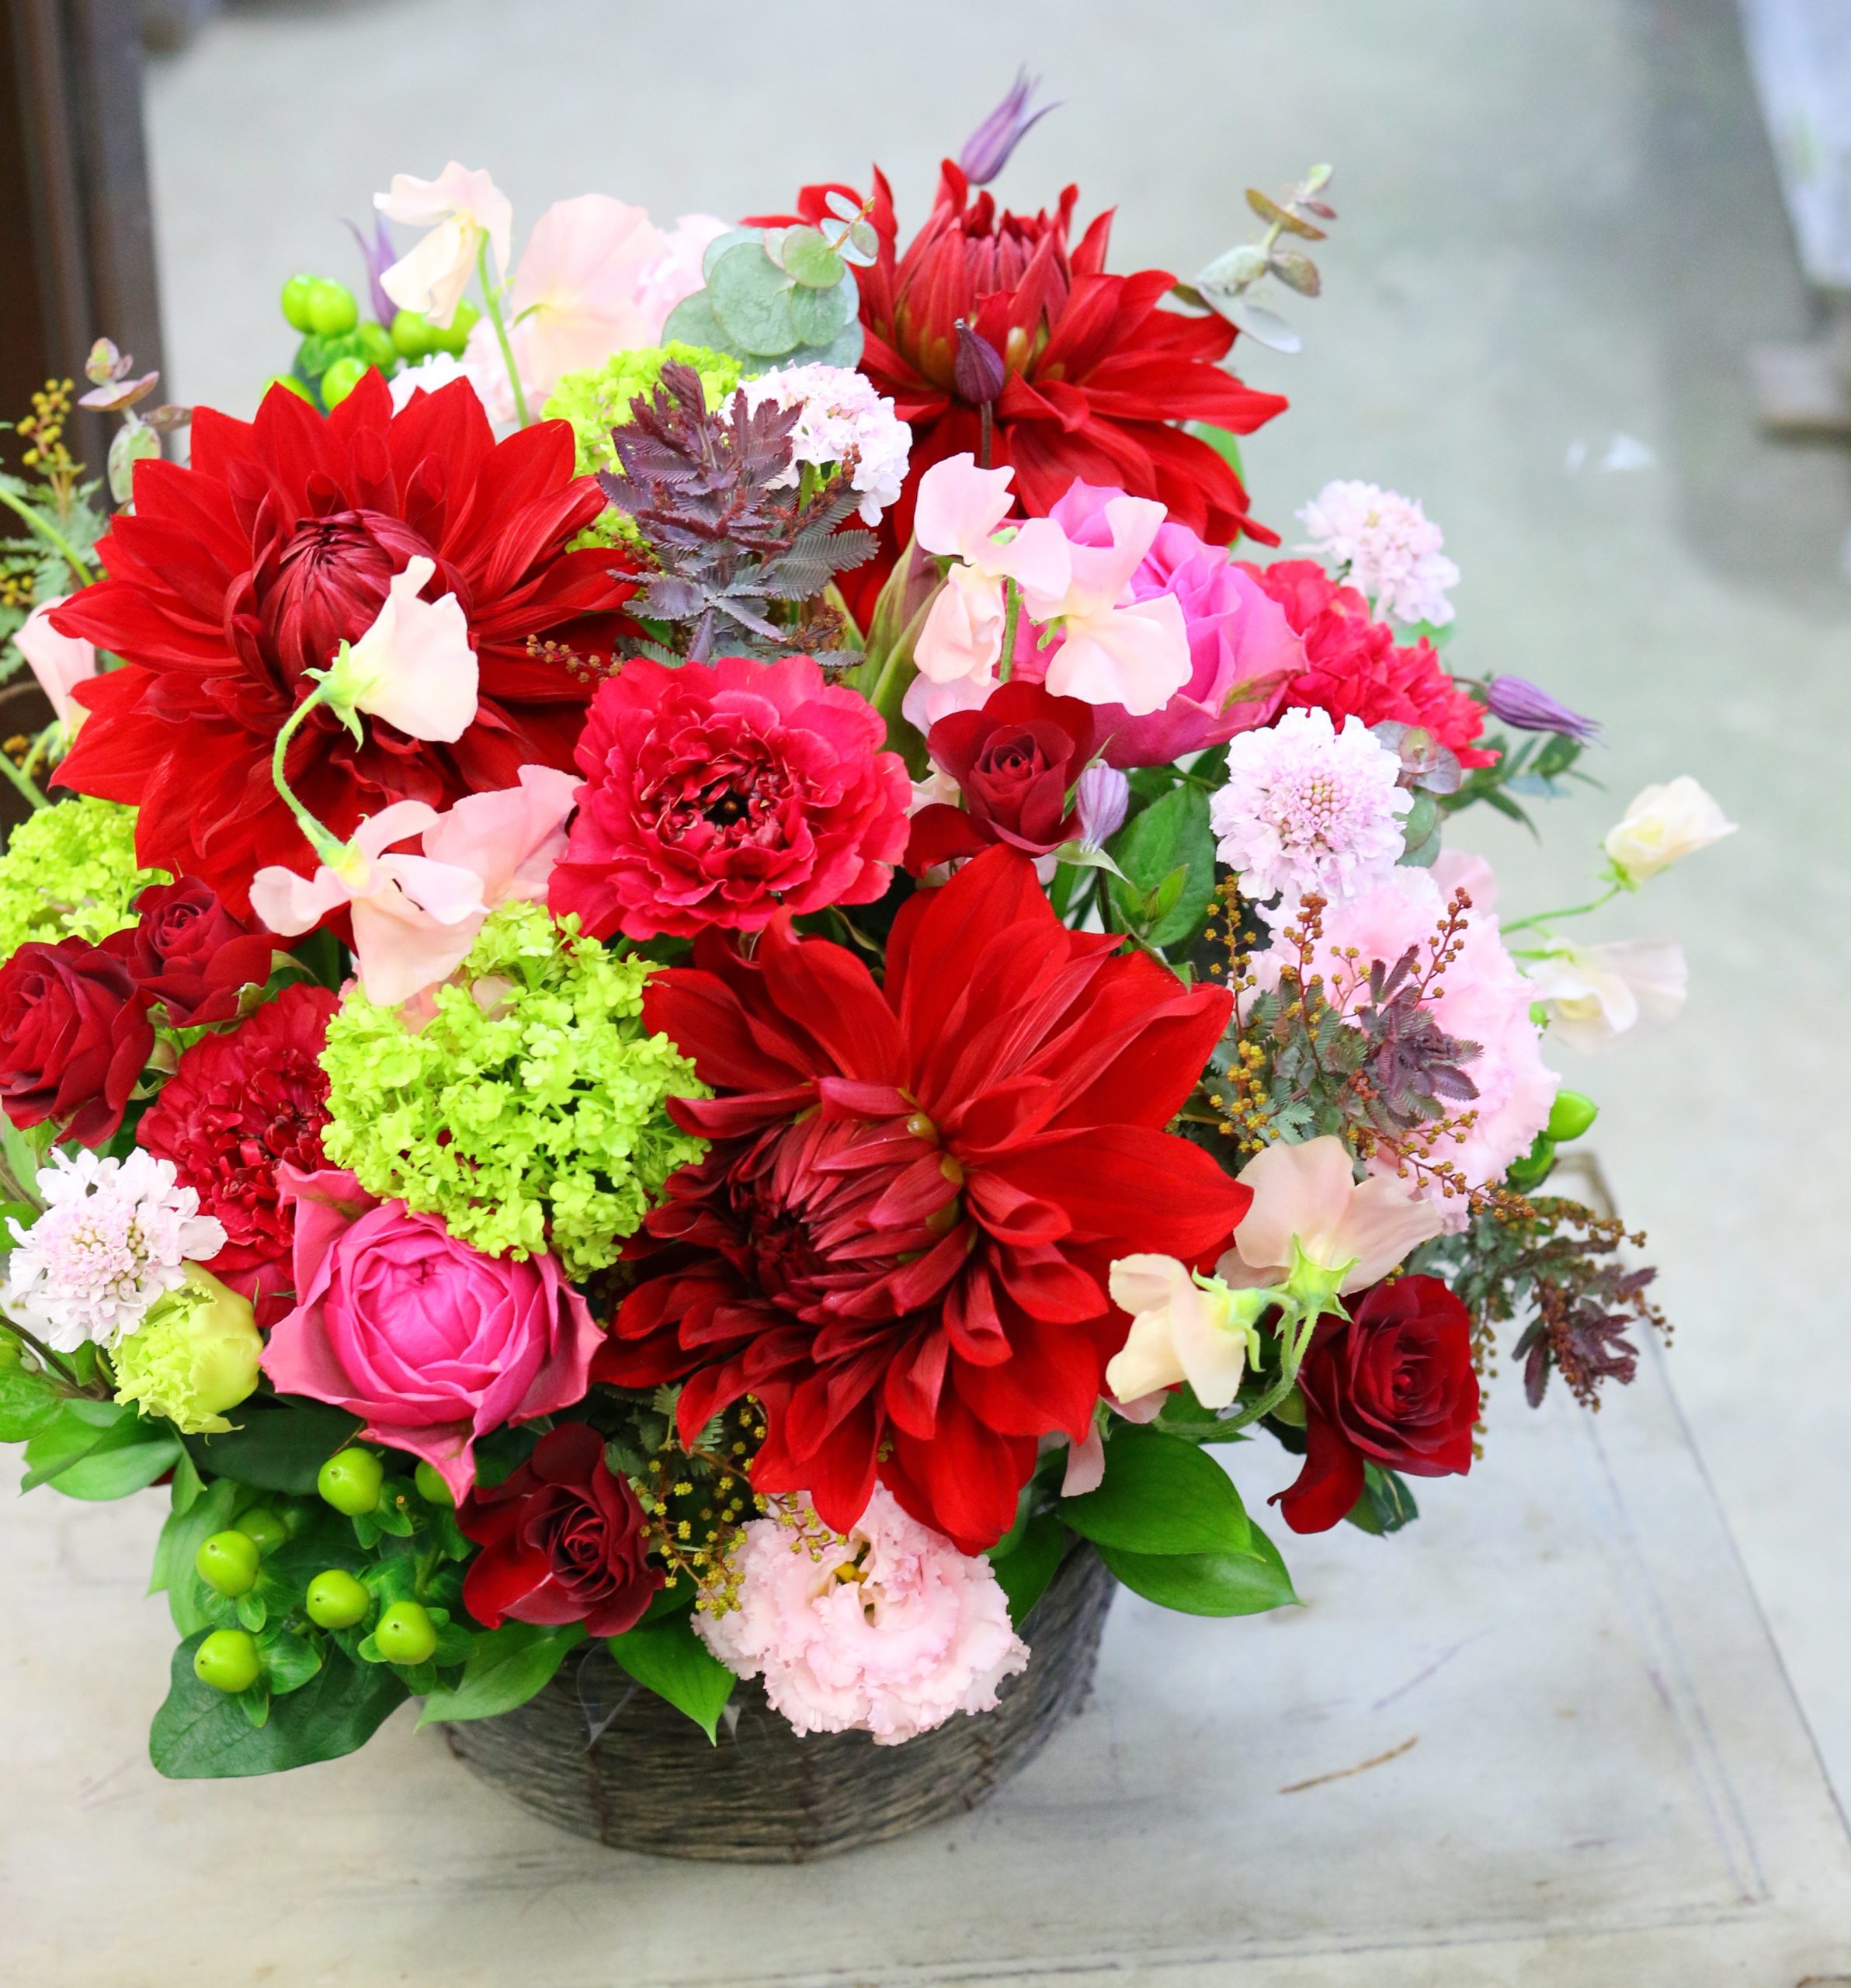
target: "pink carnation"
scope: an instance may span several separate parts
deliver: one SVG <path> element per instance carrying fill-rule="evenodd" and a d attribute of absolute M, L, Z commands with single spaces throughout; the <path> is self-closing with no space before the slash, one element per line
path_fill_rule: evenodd
<path fill-rule="evenodd" d="M 584 1397 L 591 1357 L 603 1336 L 551 1256 L 490 1258 L 451 1235 L 436 1216 L 409 1212 L 401 1201 L 376 1202 L 351 1173 L 326 1170 L 305 1175 L 286 1165 L 278 1170 L 279 1202 L 294 1209 L 293 1260 L 297 1307 L 274 1328 L 262 1364 L 277 1391 L 333 1403 L 365 1420 L 363 1436 L 432 1462 L 460 1503 L 474 1483 L 473 1441 L 498 1427 L 559 1411 Z"/>
<path fill-rule="evenodd" d="M 1351 988 L 1360 979 L 1365 1001 L 1369 965 L 1377 960 L 1391 967 L 1412 945 L 1419 948 L 1422 963 L 1453 891 L 1464 888 L 1471 902 L 1460 952 L 1426 1006 L 1439 1026 L 1453 1037 L 1479 1044 L 1481 1054 L 1464 1067 L 1479 1093 L 1471 1106 L 1476 1120 L 1463 1144 L 1445 1143 L 1440 1152 L 1473 1187 L 1495 1180 L 1529 1149 L 1547 1121 L 1559 1079 L 1541 1060 L 1539 1031 L 1529 1013 L 1537 992 L 1503 947 L 1495 916 L 1495 882 L 1488 865 L 1480 859 L 1448 851 L 1429 871 L 1401 866 L 1369 894 L 1325 909 L 1318 966 L 1330 987 Z M 1258 986 L 1269 989 L 1294 951 L 1282 938 L 1252 963 Z M 1394 1162 L 1385 1156 L 1374 1163 L 1377 1171 L 1393 1170 Z M 1353 947 L 1358 955 L 1353 961 L 1342 956 Z"/>
<path fill-rule="evenodd" d="M 1013 1632 L 1005 1597 L 986 1559 L 963 1555 L 948 1540 L 905 1514 L 885 1487 L 877 1485 L 860 1522 L 847 1538 L 834 1538 L 813 1558 L 821 1524 L 805 1503 L 802 1530 L 774 1518 L 752 1521 L 733 1551 L 739 1581 L 738 1606 L 720 1615 L 697 1614 L 695 1625 L 714 1655 L 743 1677 L 762 1675 L 768 1701 L 799 1733 L 870 1730 L 880 1744 L 897 1744 L 945 1722 L 953 1713 L 986 1712 L 995 1705 L 999 1683 L 1026 1667 L 1030 1651 Z"/>

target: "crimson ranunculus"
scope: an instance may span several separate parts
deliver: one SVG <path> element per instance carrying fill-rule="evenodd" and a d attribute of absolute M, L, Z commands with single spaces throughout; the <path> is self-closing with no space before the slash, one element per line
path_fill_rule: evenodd
<path fill-rule="evenodd" d="M 325 707 L 308 718 L 291 748 L 288 774 L 304 805 L 339 835 L 401 798 L 443 808 L 467 794 L 512 787 L 524 763 L 568 768 L 589 691 L 589 673 L 529 651 L 534 640 L 557 641 L 585 658 L 607 652 L 630 586 L 610 572 L 623 560 L 609 548 L 565 549 L 604 506 L 594 481 L 574 476 L 572 434 L 564 422 L 542 422 L 498 443 L 473 388 L 458 381 L 394 413 L 384 381 L 372 373 L 326 418 L 279 386 L 248 424 L 206 408 L 195 413 L 190 467 L 147 459 L 136 466 L 134 510 L 118 513 L 98 551 L 109 575 L 56 610 L 54 625 L 120 655 L 127 666 L 87 682 L 78 698 L 90 712 L 58 777 L 80 791 L 137 805 L 137 847 L 142 862 L 208 881 L 238 916 L 248 913 L 249 879 L 266 864 L 307 870 L 313 862 L 299 826 L 272 784 L 269 765 L 276 733 L 309 686 L 304 679 L 375 620 L 392 578 L 419 554 L 436 562 L 426 599 L 452 593 L 463 606 L 481 675 L 477 718 L 453 746 L 419 742 L 372 720 L 357 743 Z"/>
<path fill-rule="evenodd" d="M 1468 768 L 1495 764 L 1497 752 L 1472 746 L 1485 724 L 1485 709 L 1445 672 L 1436 652 L 1423 636 L 1410 645 L 1397 645 L 1391 626 L 1370 621 L 1368 602 L 1359 590 L 1335 582 L 1314 561 L 1282 561 L 1266 567 L 1242 562 L 1266 593 L 1280 605 L 1291 629 L 1303 639 L 1306 666 L 1290 682 L 1276 708 L 1317 707 L 1328 711 L 1337 728 L 1353 714 L 1367 726 L 1389 720 L 1425 728 Z"/>
<path fill-rule="evenodd" d="M 1224 989 L 1186 987 L 1148 956 L 1120 954 L 1117 937 L 1065 929 L 1019 853 L 992 847 L 940 888 L 915 894 L 894 922 L 884 990 L 854 952 L 774 921 L 748 956 L 714 932 L 696 942 L 694 967 L 658 973 L 644 995 L 644 1022 L 678 1042 L 716 1096 L 670 1103 L 676 1121 L 714 1141 L 704 1159 L 674 1174 L 645 1229 L 665 1249 L 642 1259 L 593 1376 L 628 1386 L 683 1380 L 679 1427 L 690 1441 L 710 1415 L 748 1392 L 766 1407 L 769 1430 L 752 1470 L 761 1492 L 807 1492 L 825 1522 L 845 1533 L 859 1520 L 877 1476 L 914 1516 L 975 1553 L 1007 1530 L 1044 1434 L 1087 1434 L 1108 1360 L 1128 1329 L 1106 1295 L 1110 1261 L 1139 1249 L 1194 1259 L 1221 1246 L 1252 1197 L 1199 1148 L 1162 1129 L 1190 1092 L 1229 1015 Z"/>
<path fill-rule="evenodd" d="M 461 1531 L 484 1548 L 469 1565 L 463 1596 L 471 1615 L 488 1628 L 498 1628 L 506 1618 L 550 1626 L 583 1621 L 592 1637 L 620 1635 L 636 1625 L 662 1583 L 662 1572 L 648 1560 L 644 1513 L 630 1483 L 608 1469 L 602 1437 L 585 1422 L 563 1422 L 542 1437 L 530 1458 L 497 1487 L 474 1489 L 457 1510 Z"/>
<path fill-rule="evenodd" d="M 636 658 L 598 689 L 576 754 L 583 775 L 566 854 L 552 873 L 549 905 L 557 916 L 577 912 L 589 936 L 689 937 L 710 926 L 758 930 L 781 909 L 796 913 L 871 902 L 884 894 L 906 842 L 911 787 L 902 759 L 883 748 L 885 725 L 866 700 L 848 689 L 828 686 L 813 659 L 795 655 L 771 664 L 737 657 L 673 668 Z"/>
<path fill-rule="evenodd" d="M 1220 367 L 1235 334 L 1219 316 L 1188 316 L 1160 308 L 1176 280 L 1160 269 L 1117 276 L 1105 271 L 1111 214 L 1100 214 L 1070 247 L 1077 187 L 1065 189 L 1053 214 L 999 212 L 988 190 L 972 196 L 965 174 L 946 161 L 931 217 L 901 255 L 889 183 L 876 171 L 870 221 L 880 241 L 877 263 L 857 273 L 865 341 L 860 368 L 912 427 L 914 443 L 905 494 L 881 521 L 882 557 L 848 577 L 852 606 L 863 603 L 908 539 L 919 478 L 939 460 L 983 447 L 981 409 L 960 392 L 953 370 L 960 317 L 1002 356 L 1005 381 L 991 407 L 991 462 L 1016 467 L 1015 493 L 1029 515 L 1046 515 L 1076 478 L 1155 499 L 1205 538 L 1225 544 L 1242 533 L 1271 545 L 1277 535 L 1248 519 L 1247 492 L 1225 457 L 1175 424 L 1195 419 L 1245 435 L 1286 409 L 1284 398 L 1252 390 Z M 827 218 L 827 196 L 849 189 L 815 185 L 799 195 L 800 217 L 816 225 Z"/>
<path fill-rule="evenodd" d="M 109 1140 L 120 1128 L 127 1102 L 155 1045 L 146 998 L 121 957 L 74 936 L 53 944 L 33 941 L 20 947 L 0 969 L 0 1101 L 14 1125 L 24 1128 L 55 1121 L 62 1136 L 93 1147 Z"/>
<path fill-rule="evenodd" d="M 1051 695 L 1039 683 L 1011 679 L 992 692 L 980 711 L 952 714 L 932 726 L 927 742 L 932 759 L 957 782 L 965 800 L 964 809 L 937 802 L 922 808 L 912 818 L 905 866 L 916 875 L 950 858 L 969 856 L 999 842 L 1038 857 L 1058 846 L 1078 832 L 1077 815 L 1068 807 L 1068 793 L 1095 751 L 1096 725 L 1092 707 L 1078 700 Z"/>
<path fill-rule="evenodd" d="M 179 1184 L 199 1193 L 201 1214 L 217 1218 L 227 1232 L 226 1246 L 204 1267 L 253 1302 L 259 1326 L 273 1326 L 290 1308 L 292 1211 L 278 1201 L 277 1169 L 286 1163 L 306 1176 L 325 1166 L 319 1135 L 329 1116 L 325 1103 L 329 1084 L 318 1060 L 339 997 L 323 987 L 299 983 L 287 987 L 232 1031 L 206 1036 L 188 1048 L 136 1130 L 138 1144 L 174 1163 Z"/>
<path fill-rule="evenodd" d="M 120 952 L 149 1000 L 161 1003 L 169 1025 L 177 1028 L 218 1024 L 235 1016 L 243 988 L 267 981 L 277 942 L 269 933 L 257 932 L 227 911 L 210 886 L 196 877 L 145 889 L 135 901 L 138 924 L 106 941 L 109 950 Z"/>
<path fill-rule="evenodd" d="M 1298 1479 L 1276 1499 L 1289 1526 L 1301 1533 L 1327 1530 L 1345 1517 L 1364 1490 L 1366 1458 L 1414 1475 L 1464 1475 L 1470 1468 L 1481 1394 L 1472 1361 L 1471 1317 L 1463 1302 L 1439 1279 L 1412 1274 L 1373 1288 L 1353 1305 L 1349 1322 L 1328 1317 L 1320 1322 L 1301 1369 L 1300 1385 L 1307 1409 L 1307 1451 Z"/>

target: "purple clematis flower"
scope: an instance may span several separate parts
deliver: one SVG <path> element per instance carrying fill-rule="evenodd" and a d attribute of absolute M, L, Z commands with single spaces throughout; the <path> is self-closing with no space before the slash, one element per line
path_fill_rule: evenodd
<path fill-rule="evenodd" d="M 1024 65 L 1004 98 L 970 136 L 959 156 L 959 166 L 972 186 L 984 186 L 1002 172 L 1016 146 L 1030 128 L 1057 104 L 1047 103 L 1030 109 L 1030 99 L 1040 85 L 1040 78 L 1030 78 Z"/>
<path fill-rule="evenodd" d="M 1579 714 L 1526 679 L 1513 676 L 1499 676 L 1492 678 L 1485 687 L 1485 704 L 1495 718 L 1522 731 L 1561 732 L 1585 745 L 1598 741 L 1601 728 L 1597 721 Z"/>

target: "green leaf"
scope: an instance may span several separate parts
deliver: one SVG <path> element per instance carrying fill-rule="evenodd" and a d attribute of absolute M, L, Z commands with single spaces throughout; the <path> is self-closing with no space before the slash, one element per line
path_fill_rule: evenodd
<path fill-rule="evenodd" d="M 1245 480 L 1238 439 L 1229 431 L 1206 422 L 1196 421 L 1186 423 L 1185 433 L 1206 443 L 1229 464 L 1237 478 Z"/>
<path fill-rule="evenodd" d="M 498 1715 L 529 1701 L 554 1677 L 565 1655 L 585 1637 L 582 1622 L 552 1628 L 510 1621 L 500 1629 L 478 1633 L 457 1684 L 434 1691 L 425 1698 L 418 1727 L 438 1722 L 460 1722 Z"/>
<path fill-rule="evenodd" d="M 185 1512 L 204 1493 L 204 1481 L 184 1448 L 175 1464 L 172 1486 L 172 1508 L 176 1512 Z"/>
<path fill-rule="evenodd" d="M 30 1468 L 20 1488 L 26 1491 L 47 1482 L 67 1496 L 92 1501 L 113 1500 L 144 1489 L 177 1461 L 180 1445 L 168 1423 L 143 1420 L 133 1409 L 85 1398 L 64 1401 L 56 1417 L 26 1444 L 25 1455 Z"/>
<path fill-rule="evenodd" d="M 268 1619 L 268 1607 L 260 1596 L 252 1591 L 236 1597 L 235 1604 L 237 1618 L 240 1626 L 253 1633 L 262 1630 Z"/>
<path fill-rule="evenodd" d="M 707 292 L 714 312 L 735 349 L 759 357 L 776 357 L 789 352 L 801 342 L 791 311 L 792 281 L 770 261 L 760 242 L 755 241 L 738 245 L 717 259 L 712 268 Z"/>
<path fill-rule="evenodd" d="M 46 1428 L 57 1416 L 62 1398 L 55 1384 L 43 1372 L 30 1371 L 19 1364 L 0 1367 L 0 1441 L 26 1442 Z"/>
<path fill-rule="evenodd" d="M 189 1637 L 174 1653 L 168 1695 L 155 1715 L 150 1736 L 150 1756 L 157 1770 L 168 1778 L 182 1779 L 233 1778 L 279 1771 L 346 1755 L 363 1744 L 407 1694 L 389 1667 L 359 1668 L 333 1653 L 307 1684 L 274 1700 L 268 1722 L 260 1729 L 252 1729 L 236 1701 L 196 1678 L 191 1667 L 202 1633 Z"/>
<path fill-rule="evenodd" d="M 1247 1552 L 1165 1555 L 1131 1553 L 1101 1546 L 1101 1557 L 1113 1575 L 1130 1590 L 1166 1608 L 1198 1615 L 1224 1617 L 1265 1612 L 1298 1600 L 1282 1559 L 1264 1533 L 1252 1527 Z"/>
<path fill-rule="evenodd" d="M 1247 1441 L 1246 1434 L 1234 1427 L 1231 1413 L 1225 1418 L 1203 1406 L 1186 1382 L 1168 1394 L 1153 1426 L 1163 1432 L 1196 1444 Z"/>
<path fill-rule="evenodd" d="M 714 311 L 710 294 L 704 288 L 683 299 L 670 314 L 664 325 L 662 342 L 677 342 L 743 356 L 734 352 L 733 342 Z"/>
<path fill-rule="evenodd" d="M 641 1624 L 607 1642 L 611 1656 L 632 1677 L 691 1718 L 716 1744 L 717 1721 L 736 1681 L 733 1673 L 710 1655 L 685 1616 Z"/>
<path fill-rule="evenodd" d="M 1205 919 L 1214 889 L 1214 837 L 1210 824 L 1208 796 L 1200 789 L 1186 783 L 1172 789 L 1133 818 L 1111 843 L 1111 852 L 1127 881 L 1108 881 L 1108 896 L 1116 930 L 1134 931 L 1154 947 L 1173 944 L 1197 933 Z M 1154 921 L 1139 930 L 1142 900 L 1151 892 L 1159 892 L 1179 868 L 1184 873 L 1168 904 Z"/>
<path fill-rule="evenodd" d="M 211 1592 L 197 1576 L 194 1560 L 204 1539 L 230 1526 L 245 1496 L 242 1488 L 229 1481 L 215 1481 L 183 1510 L 179 1506 L 179 1478 L 175 1472 L 176 1506 L 163 1526 L 155 1550 L 148 1592 L 167 1591 L 170 1614 L 177 1632 L 183 1638 L 214 1625 L 207 1600 Z"/>
<path fill-rule="evenodd" d="M 768 232 L 763 244 L 770 259 L 800 286 L 821 292 L 835 289 L 841 284 L 845 267 L 839 253 L 829 245 L 820 230 L 804 224 Z"/>
<path fill-rule="evenodd" d="M 1138 1555 L 1189 1555 L 1242 1552 L 1248 1546 L 1251 1527 L 1238 1492 L 1224 1471 L 1193 1442 L 1151 1427 L 1123 1422 L 1114 1428 L 1105 1447 L 1105 1477 L 1096 1491 L 1062 1500 L 1059 1514 L 1066 1524 L 1096 1545 Z"/>
<path fill-rule="evenodd" d="M 298 1691 L 318 1673 L 324 1663 L 321 1651 L 316 1641 L 290 1630 L 278 1628 L 260 1640 L 265 1679 L 272 1693 L 280 1698 Z"/>
<path fill-rule="evenodd" d="M 858 302 L 852 284 L 828 288 L 799 287 L 790 295 L 789 309 L 800 341 L 804 344 L 825 345 L 835 338 L 853 315 Z"/>
<path fill-rule="evenodd" d="M 1349 1522 L 1370 1534 L 1379 1535 L 1398 1531 L 1419 1517 L 1418 1507 L 1408 1486 L 1395 1472 L 1366 1459 L 1364 1489 L 1346 1517 Z"/>
<path fill-rule="evenodd" d="M 988 1559 L 1007 1600 L 1012 1623 L 1018 1629 L 1047 1587 L 1063 1558 L 1067 1543 L 1067 1530 L 1053 1513 L 1044 1511 L 1031 1518 L 1006 1553 L 992 1550 Z"/>
<path fill-rule="evenodd" d="M 290 1397 L 254 1397 L 235 1411 L 241 1426 L 224 1434 L 184 1437 L 188 1451 L 203 1472 L 269 1490 L 305 1496 L 314 1493 L 319 1466 L 351 1439 L 361 1425 L 356 1417 L 325 1404 Z"/>

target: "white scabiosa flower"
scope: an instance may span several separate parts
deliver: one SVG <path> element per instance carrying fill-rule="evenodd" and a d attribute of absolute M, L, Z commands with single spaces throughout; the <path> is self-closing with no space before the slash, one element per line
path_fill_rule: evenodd
<path fill-rule="evenodd" d="M 1297 515 L 1311 535 L 1304 549 L 1345 572 L 1346 580 L 1369 598 L 1377 612 L 1407 624 L 1423 622 L 1438 627 L 1452 620 L 1454 611 L 1446 594 L 1460 579 L 1459 568 L 1443 552 L 1444 537 L 1439 527 L 1426 518 L 1421 502 L 1367 482 L 1341 480 L 1330 482 Z"/>
<path fill-rule="evenodd" d="M 896 416 L 891 401 L 880 395 L 864 376 L 852 370 L 817 363 L 775 370 L 742 383 L 749 407 L 755 408 L 768 402 L 802 410 L 794 436 L 794 461 L 781 483 L 796 484 L 803 464 L 821 467 L 850 463 L 851 487 L 862 496 L 859 515 L 870 526 L 878 523 L 884 509 L 897 502 L 902 490 L 912 438 L 909 425 Z"/>

